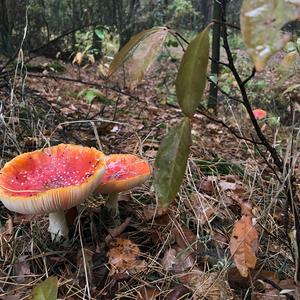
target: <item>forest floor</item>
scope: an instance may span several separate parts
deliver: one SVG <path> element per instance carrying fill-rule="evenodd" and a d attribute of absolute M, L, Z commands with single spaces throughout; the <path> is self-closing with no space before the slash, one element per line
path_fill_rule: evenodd
<path fill-rule="evenodd" d="M 49 276 L 56 276 L 59 281 L 58 299 L 168 299 L 294 299 L 298 292 L 292 280 L 295 272 L 293 259 L 285 232 L 285 197 L 280 186 L 266 161 L 271 162 L 270 157 L 264 152 L 264 159 L 252 144 L 237 138 L 219 123 L 209 120 L 198 112 L 193 121 L 193 145 L 184 182 L 175 203 L 166 211 L 158 210 L 151 179 L 141 186 L 123 194 L 119 197 L 121 225 L 113 228 L 112 221 L 105 213 L 105 196 L 94 195 L 78 208 L 79 213 L 71 227 L 69 243 L 51 242 L 47 216 L 29 216 L 16 214 L 1 206 L 0 216 L 0 300 L 29 299 L 33 288 Z M 146 78 L 135 87 L 128 88 L 129 84 L 120 73 L 107 83 L 101 77 L 98 64 L 80 68 L 71 64 L 60 63 L 64 68 L 64 72 L 54 72 L 53 61 L 40 57 L 30 60 L 30 67 L 18 71 L 27 74 L 23 78 L 0 74 L 0 118 L 1 166 L 20 153 L 62 143 L 70 143 L 96 147 L 106 154 L 117 153 L 131 153 L 139 155 L 153 164 L 161 139 L 183 114 L 176 103 L 174 81 L 179 61 L 162 57 L 151 69 Z M 262 130 L 283 157 L 290 145 L 290 134 L 292 125 L 288 99 L 281 96 L 284 90 L 299 79 L 296 74 L 281 76 L 277 69 L 278 56 L 266 71 L 257 75 L 248 85 L 249 95 L 254 108 L 262 108 L 268 111 L 268 118 L 259 122 Z M 257 222 L 256 228 L 259 233 L 258 262 L 248 278 L 241 277 L 229 253 L 229 242 L 233 224 L 241 217 L 240 200 L 250 205 Z M 255 136 L 245 111 L 235 102 L 230 101 L 221 94 L 218 119 L 250 136 Z M 235 81 L 226 70 L 222 70 L 221 82 L 224 89 L 233 96 L 239 95 Z M 251 73 L 251 64 L 245 52 L 240 50 L 237 54 L 237 64 L 245 77 Z M 96 88 L 105 95 L 107 104 L 97 99 L 92 103 L 87 102 L 83 89 Z M 290 225 L 293 216 L 288 216 Z"/>

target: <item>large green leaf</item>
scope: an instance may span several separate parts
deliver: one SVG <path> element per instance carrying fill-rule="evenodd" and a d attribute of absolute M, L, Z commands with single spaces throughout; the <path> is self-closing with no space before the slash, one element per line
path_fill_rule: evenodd
<path fill-rule="evenodd" d="M 33 289 L 32 294 L 32 300 L 55 300 L 57 299 L 58 287 L 58 281 L 56 277 L 50 277 L 46 279 L 46 280 L 39 284 Z"/>
<path fill-rule="evenodd" d="M 263 70 L 268 59 L 274 54 L 283 48 L 290 38 L 290 34 L 281 32 L 280 29 L 287 23 L 300 17 L 300 0 L 244 0 L 241 10 L 240 18 L 243 37 L 244 41 L 253 60 L 256 70 L 259 71 Z"/>
<path fill-rule="evenodd" d="M 115 56 L 109 67 L 108 73 L 107 75 L 108 77 L 112 75 L 118 68 L 124 64 L 127 59 L 131 56 L 134 51 L 141 43 L 143 41 L 150 36 L 158 32 L 168 32 L 168 29 L 165 27 L 157 27 L 155 28 L 149 29 L 141 32 L 133 36 L 129 41 Z"/>
<path fill-rule="evenodd" d="M 179 190 L 185 173 L 188 158 L 190 151 L 190 147 L 192 142 L 191 137 L 191 122 L 189 118 L 185 117 L 175 128 L 171 129 L 167 135 L 161 142 L 155 162 L 154 175 L 154 186 L 159 202 L 162 207 L 166 207 L 171 204 Z"/>
<path fill-rule="evenodd" d="M 190 44 L 187 49 L 182 59 L 178 73 L 176 81 L 176 93 L 179 104 L 184 114 L 190 117 L 192 117 L 196 110 L 202 98 L 204 90 L 206 85 L 207 69 L 208 62 L 209 56 L 209 36 L 208 32 L 209 28 L 207 27 L 200 33 L 197 36 Z"/>

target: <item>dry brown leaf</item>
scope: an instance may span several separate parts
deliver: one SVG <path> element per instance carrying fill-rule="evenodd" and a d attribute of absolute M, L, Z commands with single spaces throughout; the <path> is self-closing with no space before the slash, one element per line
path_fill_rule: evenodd
<path fill-rule="evenodd" d="M 172 271 L 176 262 L 176 250 L 171 248 L 165 252 L 164 257 L 162 259 L 161 263 L 163 267 L 164 270 L 168 271 Z"/>
<path fill-rule="evenodd" d="M 232 299 L 232 293 L 228 285 L 227 281 L 216 273 L 211 273 L 203 272 L 199 270 L 193 270 L 191 272 L 179 277 L 180 282 L 187 285 L 194 292 L 193 299 L 221 300 L 227 300 Z"/>
<path fill-rule="evenodd" d="M 178 247 L 177 248 L 173 248 L 166 251 L 163 258 L 162 259 L 161 263 L 164 269 L 164 270 L 171 271 L 177 273 L 181 273 L 185 271 L 194 267 L 195 265 L 195 259 L 190 250 L 184 250 Z"/>
<path fill-rule="evenodd" d="M 230 241 L 230 250 L 231 254 L 240 273 L 243 277 L 247 277 L 249 273 L 249 269 L 255 268 L 256 262 L 256 258 L 255 253 L 257 249 L 258 245 L 258 234 L 255 228 L 252 224 L 252 217 L 243 215 L 241 219 L 237 221 L 234 225 Z"/>
<path fill-rule="evenodd" d="M 177 285 L 171 292 L 167 294 L 166 299 L 167 300 L 173 300 L 184 299 L 186 298 L 183 296 L 187 296 L 191 291 L 185 286 L 181 284 L 179 285 Z"/>
<path fill-rule="evenodd" d="M 124 222 L 118 226 L 112 229 L 108 229 L 109 235 L 106 236 L 105 240 L 106 244 L 109 244 L 112 240 L 114 238 L 118 236 L 127 228 L 130 223 L 131 219 L 130 217 L 126 218 Z"/>
<path fill-rule="evenodd" d="M 123 273 L 127 272 L 130 274 L 135 274 L 144 271 L 146 267 L 146 262 L 140 259 L 141 253 L 139 247 L 131 241 L 127 239 L 117 238 L 111 243 L 111 247 L 107 254 L 110 266 L 111 266 L 110 275 L 113 275 L 119 273 Z"/>
<path fill-rule="evenodd" d="M 18 257 L 15 264 L 14 265 L 14 269 L 16 277 L 16 281 L 19 283 L 25 283 L 26 281 L 26 279 L 31 279 L 25 275 L 29 275 L 32 274 L 30 270 L 30 265 L 28 260 L 26 260 L 27 256 L 23 255 Z"/>
<path fill-rule="evenodd" d="M 227 274 L 229 283 L 232 288 L 237 289 L 248 289 L 252 284 L 255 288 L 256 287 L 266 280 L 272 281 L 273 282 L 278 285 L 279 283 L 279 277 L 277 273 L 259 268 L 258 269 L 250 270 L 249 275 L 247 278 L 241 276 L 240 272 L 239 271 L 235 266 L 234 268 L 230 269 Z"/>
<path fill-rule="evenodd" d="M 77 52 L 72 62 L 72 64 L 76 64 L 81 65 L 81 62 L 82 64 L 84 54 L 81 52 Z"/>
<path fill-rule="evenodd" d="M 143 208 L 143 212 L 146 220 L 148 220 L 148 221 L 153 219 L 164 215 L 168 213 L 169 211 L 169 209 L 167 208 L 162 208 L 162 207 L 151 204 L 149 205 L 148 205 Z"/>
<path fill-rule="evenodd" d="M 296 285 L 293 279 L 284 279 L 286 280 L 281 280 L 279 284 L 280 288 L 282 288 L 281 294 L 283 295 L 288 294 L 293 296 L 295 300 L 300 298 L 300 288 L 299 283 L 300 285 L 299 281 L 297 285 Z"/>
<path fill-rule="evenodd" d="M 220 188 L 225 194 L 227 197 L 237 203 L 240 207 L 243 215 L 247 215 L 252 216 L 252 210 L 253 206 L 249 199 L 248 193 L 246 189 L 242 183 L 235 176 L 231 175 L 228 175 L 221 178 L 223 179 L 219 181 L 218 184 Z"/>
<path fill-rule="evenodd" d="M 197 236 L 188 228 L 186 226 L 177 224 L 176 227 L 173 228 L 171 232 L 173 237 L 174 237 L 175 241 L 179 247 L 179 248 L 183 249 L 190 248 L 188 249 L 193 249 L 199 253 L 204 251 L 204 247 L 201 241 L 197 239 Z"/>
<path fill-rule="evenodd" d="M 217 232 L 212 232 L 212 238 L 219 246 L 219 247 L 223 248 L 228 246 L 228 240 L 227 236 L 224 235 L 224 234 Z"/>
<path fill-rule="evenodd" d="M 200 182 L 200 190 L 210 195 L 213 193 L 214 189 L 214 181 L 209 178 L 210 176 L 204 179 Z"/>
<path fill-rule="evenodd" d="M 283 295 L 280 295 L 280 291 L 279 290 L 274 288 L 271 284 L 265 283 L 264 284 L 264 292 L 253 292 L 253 299 L 256 300 L 283 300 L 287 298 Z"/>
<path fill-rule="evenodd" d="M 190 202 L 186 201 L 186 206 L 192 209 L 193 210 L 198 221 L 201 225 L 208 223 L 208 221 L 216 215 L 217 209 L 206 200 L 199 199 L 199 198 L 196 194 L 192 194 L 190 198 Z"/>
<path fill-rule="evenodd" d="M 264 293 L 260 292 L 259 294 L 258 292 L 253 294 L 255 300 L 280 300 L 289 299 L 285 296 L 288 295 L 294 298 L 292 299 L 299 299 L 300 293 L 299 287 L 296 285 L 293 279 L 287 279 L 280 281 L 280 283 L 275 282 L 279 287 L 278 289 L 274 288 L 271 284 L 264 282 L 263 281 L 263 285 Z"/>
<path fill-rule="evenodd" d="M 156 300 L 160 293 L 161 293 L 159 289 L 155 287 L 150 287 L 144 286 L 139 292 L 138 290 L 137 300 Z"/>

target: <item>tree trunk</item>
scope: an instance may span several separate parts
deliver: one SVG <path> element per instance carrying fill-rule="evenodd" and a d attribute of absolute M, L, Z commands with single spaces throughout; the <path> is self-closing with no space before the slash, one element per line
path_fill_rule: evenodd
<path fill-rule="evenodd" d="M 10 42 L 9 34 L 10 32 L 9 19 L 7 5 L 6 0 L 0 0 L 0 53 L 1 53 L 7 56 L 11 56 L 13 55 L 12 50 L 13 50 Z"/>
<path fill-rule="evenodd" d="M 219 71 L 220 51 L 221 28 L 222 14 L 222 9 L 223 11 L 222 4 L 217 0 L 215 0 L 213 8 L 213 18 L 215 21 L 213 28 L 212 52 L 211 75 L 213 82 L 210 83 L 209 97 L 208 102 L 208 109 L 213 111 L 215 115 L 217 113 L 218 99 L 218 87 L 217 89 Z"/>

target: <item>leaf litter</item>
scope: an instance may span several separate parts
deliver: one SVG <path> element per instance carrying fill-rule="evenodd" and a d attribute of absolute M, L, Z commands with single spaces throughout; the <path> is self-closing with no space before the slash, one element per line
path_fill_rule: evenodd
<path fill-rule="evenodd" d="M 45 268 L 48 273 L 59 277 L 59 297 L 69 299 L 85 299 L 88 288 L 92 299 L 112 299 L 119 296 L 146 299 L 176 299 L 186 294 L 195 299 L 230 299 L 234 292 L 236 299 L 242 299 L 254 280 L 253 298 L 264 299 L 273 293 L 284 299 L 284 293 L 295 295 L 297 289 L 291 279 L 285 284 L 284 280 L 293 277 L 293 264 L 285 246 L 265 232 L 261 232 L 260 247 L 255 247 L 256 233 L 235 247 L 239 253 L 244 246 L 253 264 L 255 254 L 256 264 L 254 269 L 249 267 L 244 254 L 248 277 L 242 277 L 235 267 L 229 251 L 229 241 L 235 225 L 235 220 L 244 220 L 244 227 L 252 232 L 253 208 L 259 207 L 261 221 L 271 233 L 270 213 L 263 213 L 272 194 L 272 185 L 260 180 L 255 180 L 255 191 L 249 183 L 257 171 L 261 177 L 269 173 L 260 169 L 262 162 L 253 157 L 254 150 L 238 147 L 239 142 L 218 125 L 209 122 L 195 114 L 193 137 L 197 146 L 191 146 L 192 155 L 187 166 L 193 169 L 193 177 L 187 177 L 174 205 L 167 210 L 158 207 L 149 184 L 130 192 L 130 201 L 121 204 L 123 226 L 110 233 L 99 211 L 103 205 L 103 198 L 95 196 L 88 200 L 84 209 L 79 208 L 83 232 L 82 236 L 84 247 L 80 249 L 78 228 L 74 224 L 72 231 L 75 235 L 72 246 L 65 248 L 60 245 L 51 245 L 47 240 L 47 220 L 44 216 L 22 219 L 17 215 L 6 224 L 12 214 L 4 210 L 1 215 L 1 275 L 10 285 L 1 283 L 0 298 L 9 295 L 19 297 L 28 296 L 36 283 L 44 280 Z M 72 97 L 86 87 L 76 83 L 69 83 L 48 78 L 38 78 L 28 77 L 27 84 L 38 92 L 38 100 L 32 100 L 37 106 L 52 107 L 49 113 L 65 122 L 99 116 L 110 121 L 96 124 L 102 148 L 107 153 L 125 152 L 146 155 L 152 162 L 155 157 L 160 140 L 166 134 L 168 126 L 176 123 L 180 114 L 176 109 L 161 103 L 161 93 L 154 88 L 164 75 L 159 66 L 154 64 L 147 80 L 153 85 L 149 87 L 141 85 L 133 92 L 140 98 L 139 102 L 129 95 L 120 97 L 112 90 L 102 90 L 109 99 L 120 99 L 117 105 L 110 107 L 97 102 L 90 106 L 82 99 Z M 96 146 L 97 142 L 93 129 L 87 124 L 60 125 L 58 132 L 53 133 L 53 123 L 46 118 L 40 133 L 53 142 L 70 142 Z M 22 151 L 41 146 L 44 142 L 43 136 L 35 135 L 36 130 L 30 133 L 30 143 L 25 138 L 17 142 Z M 17 280 L 7 274 L 17 276 L 23 273 L 30 275 L 26 287 L 18 286 L 23 293 L 13 292 Z M 95 65 L 80 71 L 81 80 L 98 80 Z M 282 205 L 273 214 L 278 219 L 275 231 L 279 236 L 283 234 Z M 15 146 L 7 139 L 4 144 L 7 155 L 6 160 L 14 156 Z M 78 76 L 77 68 L 66 65 L 66 74 L 75 80 Z M 277 284 L 283 292 L 266 283 L 260 284 L 264 277 Z M 243 165 L 245 173 L 238 173 L 232 168 L 233 164 Z M 214 162 L 216 155 L 227 162 L 226 168 Z M 207 162 L 209 169 L 197 166 L 198 158 Z M 11 269 L 11 263 L 15 253 L 20 258 L 24 257 L 25 261 L 16 261 Z M 266 268 L 277 276 L 266 276 Z M 119 124 L 110 123 L 114 114 Z M 238 280 L 231 274 L 232 270 L 239 275 Z M 257 272 L 265 276 L 255 276 L 253 272 Z M 126 274 L 124 281 L 119 274 Z M 127 217 L 131 217 L 130 223 L 126 222 Z M 268 250 L 277 248 L 276 253 Z M 105 107 L 103 114 L 98 114 Z M 176 67 L 171 65 L 169 71 Z M 32 92 L 28 92 L 28 100 Z"/>

